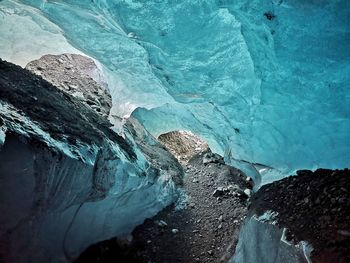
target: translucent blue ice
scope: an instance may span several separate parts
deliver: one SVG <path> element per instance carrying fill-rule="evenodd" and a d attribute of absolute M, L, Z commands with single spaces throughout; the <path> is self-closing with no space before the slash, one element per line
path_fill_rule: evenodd
<path fill-rule="evenodd" d="M 30 20 L 41 24 L 43 15 L 60 28 L 62 34 L 71 45 L 102 63 L 108 76 L 114 102 L 113 113 L 123 117 L 132 113 L 155 135 L 174 130 L 183 129 L 190 130 L 206 139 L 214 150 L 236 159 L 265 164 L 281 170 L 291 171 L 300 168 L 328 167 L 333 168 L 348 167 L 350 162 L 350 0 L 320 0 L 316 1 L 294 0 L 259 1 L 255 0 L 181 0 L 147 1 L 125 0 L 105 0 L 83 1 L 79 0 L 51 1 L 32 0 L 14 1 L 5 0 L 0 2 L 0 8 L 16 5 L 18 10 L 40 10 Z M 27 39 L 14 41 L 30 41 L 37 36 L 28 33 Z M 42 28 L 51 34 L 50 28 Z M 0 31 L 4 26 L 0 24 Z"/>

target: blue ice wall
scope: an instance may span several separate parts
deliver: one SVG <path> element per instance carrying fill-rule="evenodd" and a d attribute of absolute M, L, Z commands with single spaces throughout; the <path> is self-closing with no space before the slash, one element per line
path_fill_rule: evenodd
<path fill-rule="evenodd" d="M 168 1 L 105 0 L 85 1 L 78 0 L 56 1 L 44 1 L 34 0 L 12 1 L 5 0 L 0 3 L 0 7 L 13 8 L 16 2 L 17 13 L 32 7 L 40 12 L 37 16 L 44 16 L 59 27 L 66 38 L 74 47 L 98 60 L 104 65 L 114 100 L 113 113 L 122 116 L 127 116 L 132 112 L 155 136 L 174 129 L 185 129 L 193 131 L 207 140 L 214 150 L 223 153 L 230 153 L 234 158 L 261 163 L 289 171 L 300 168 L 328 167 L 332 168 L 349 167 L 350 161 L 350 0 L 275 0 L 269 1 L 247 0 L 214 0 L 202 1 L 196 0 Z"/>

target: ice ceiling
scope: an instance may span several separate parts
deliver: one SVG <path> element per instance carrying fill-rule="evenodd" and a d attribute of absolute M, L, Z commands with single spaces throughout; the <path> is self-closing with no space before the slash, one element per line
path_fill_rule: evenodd
<path fill-rule="evenodd" d="M 269 1 L 247 0 L 161 0 L 154 1 L 118 0 L 68 0 L 64 1 L 46 0 L 10 1 L 0 1 L 0 57 L 24 65 L 29 61 L 47 53 L 83 53 L 97 60 L 104 69 L 114 101 L 113 114 L 123 117 L 134 114 L 154 136 L 173 130 L 189 130 L 205 138 L 214 150 L 235 158 L 264 164 L 283 170 L 323 167 L 337 168 L 350 166 L 350 0 L 273 0 Z"/>

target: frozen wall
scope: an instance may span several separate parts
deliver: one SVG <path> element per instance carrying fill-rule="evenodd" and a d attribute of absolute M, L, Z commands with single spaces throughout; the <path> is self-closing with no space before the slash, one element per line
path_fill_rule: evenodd
<path fill-rule="evenodd" d="M 110 129 L 111 125 L 104 116 L 96 112 L 81 98 L 71 96 L 30 72 L 12 64 L 0 60 L 0 262 L 71 262 L 84 250 L 93 243 L 114 237 L 120 237 L 130 234 L 134 227 L 155 214 L 177 199 L 178 192 L 176 183 L 181 183 L 183 171 L 176 159 L 168 152 L 135 120 L 126 126 L 123 138 Z M 81 75 L 81 85 L 89 85 L 82 79 L 89 77 Z M 91 84 L 84 88 L 89 92 L 93 88 Z"/>
<path fill-rule="evenodd" d="M 236 249 L 235 254 L 228 263 L 251 263 L 255 262 L 264 263 L 278 262 L 289 263 L 306 263 L 311 262 L 310 258 L 311 246 L 304 242 L 300 242 L 296 245 L 287 241 L 285 237 L 285 233 L 286 229 L 280 229 L 271 217 L 271 211 L 270 211 L 259 217 L 254 215 L 246 219 L 244 224 L 240 232 L 239 239 Z"/>
<path fill-rule="evenodd" d="M 229 157 L 265 164 L 281 170 L 291 171 L 300 168 L 328 167 L 332 168 L 349 166 L 350 156 L 350 110 L 349 106 L 350 54 L 350 2 L 345 0 L 324 0 L 304 1 L 300 0 L 246 1 L 211 0 L 207 1 L 110 1 L 106 0 L 86 1 L 44 1 L 34 0 L 12 1 L 6 0 L 0 2 L 1 18 L 6 23 L 16 24 L 11 10 L 16 6 L 16 10 L 35 10 L 35 16 L 30 19 L 33 24 L 42 24 L 43 19 L 48 19 L 60 30 L 56 37 L 63 37 L 76 48 L 101 62 L 105 68 L 114 103 L 112 113 L 124 117 L 132 113 L 155 135 L 177 129 L 190 130 L 208 140 L 212 149 Z M 14 34 L 0 35 L 0 43 L 18 41 Z M 12 52 L 12 45 L 6 45 L 5 49 L 0 49 L 0 57 Z M 24 11 L 17 11 L 15 15 L 29 19 Z M 19 41 L 30 41 L 37 36 L 27 34 L 27 38 Z M 1 22 L 0 32 L 4 32 L 8 26 Z M 53 33 L 47 28 L 40 28 L 49 33 Z"/>

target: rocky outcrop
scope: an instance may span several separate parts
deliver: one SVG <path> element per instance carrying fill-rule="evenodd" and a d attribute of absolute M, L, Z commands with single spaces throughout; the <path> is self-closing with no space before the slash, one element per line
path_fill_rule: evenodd
<path fill-rule="evenodd" d="M 112 104 L 112 99 L 102 73 L 98 68 L 93 60 L 84 56 L 76 54 L 63 54 L 59 55 L 44 55 L 39 59 L 29 62 L 25 68 L 38 75 L 63 91 L 83 101 L 93 109 L 104 117 L 108 117 Z"/>
<path fill-rule="evenodd" d="M 168 159 L 173 170 L 164 169 L 149 162 L 147 153 L 138 147 L 130 133 L 126 129 L 124 137 L 118 135 L 110 129 L 112 125 L 103 117 L 94 111 L 82 100 L 72 96 L 32 73 L 12 64 L 0 60 L 0 245 L 0 262 L 61 262 L 72 261 L 90 244 L 116 236 L 128 235 L 136 225 L 142 223 L 145 218 L 152 216 L 173 201 L 178 193 L 171 175 L 176 174 L 181 178 L 182 171 L 175 171 L 179 164 L 173 159 Z"/>
<path fill-rule="evenodd" d="M 350 235 L 348 230 L 350 226 L 350 196 L 349 192 L 350 176 L 348 169 L 338 170 L 319 169 L 313 172 L 306 170 L 297 171 L 297 176 L 291 176 L 264 186 L 251 198 L 250 215 L 240 233 L 240 240 L 234 257 L 232 261 L 236 263 L 241 262 L 315 262 L 319 263 L 336 261 L 342 263 L 349 262 Z"/>
<path fill-rule="evenodd" d="M 204 151 L 208 149 L 208 144 L 191 132 L 187 131 L 173 131 L 159 135 L 158 139 L 166 148 L 168 150 L 177 158 L 182 165 L 186 165 L 191 158 L 197 154 Z"/>

